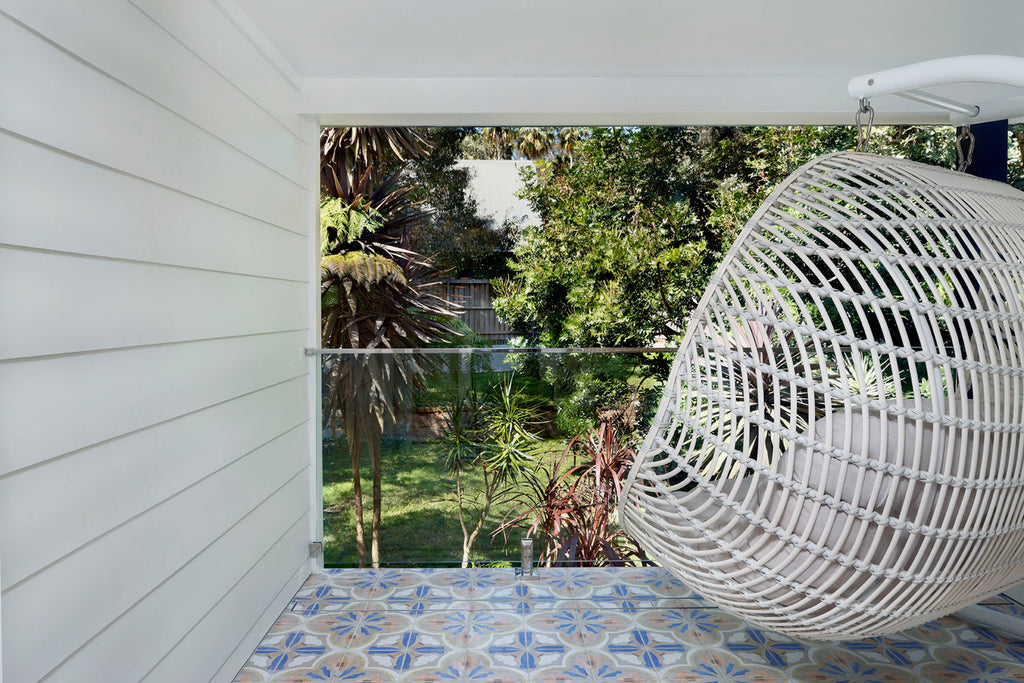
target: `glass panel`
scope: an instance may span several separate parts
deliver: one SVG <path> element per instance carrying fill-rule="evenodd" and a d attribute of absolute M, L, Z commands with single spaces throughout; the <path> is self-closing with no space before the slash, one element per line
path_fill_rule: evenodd
<path fill-rule="evenodd" d="M 351 441 L 358 446 L 359 493 L 362 497 L 363 564 L 373 564 L 373 501 L 375 460 L 380 482 L 379 566 L 519 566 L 521 537 L 533 536 L 537 564 L 615 564 L 639 559 L 636 550 L 618 532 L 612 489 L 594 480 L 594 457 L 609 458 L 613 466 L 624 472 L 655 411 L 675 350 L 641 350 L 575 349 L 569 350 L 433 349 L 416 351 L 324 353 L 323 359 L 323 452 L 325 563 L 328 567 L 360 566 Z M 609 441 L 597 438 L 602 424 Z"/>

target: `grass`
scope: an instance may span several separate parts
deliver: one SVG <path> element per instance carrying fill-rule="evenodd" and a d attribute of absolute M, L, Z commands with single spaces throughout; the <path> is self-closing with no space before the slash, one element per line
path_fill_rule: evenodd
<path fill-rule="evenodd" d="M 382 565 L 433 566 L 458 566 L 462 556 L 462 533 L 459 523 L 454 480 L 445 471 L 429 440 L 387 439 L 383 442 L 381 560 Z M 324 556 L 326 567 L 359 566 L 355 546 L 355 515 L 352 490 L 352 470 L 347 445 L 343 438 L 324 441 L 323 468 L 324 486 Z M 488 521 L 476 542 L 472 561 L 476 564 L 510 563 L 518 554 L 519 536 L 514 534 L 506 540 L 491 534 L 512 506 L 510 501 L 500 501 L 492 507 Z M 366 542 L 369 546 L 372 473 L 368 455 L 365 451 L 360 465 L 364 506 Z M 538 443 L 539 457 L 560 453 L 564 446 L 560 440 L 552 439 Z M 482 475 L 471 471 L 465 478 L 466 494 L 471 495 L 482 489 Z M 473 500 L 467 507 L 471 514 L 479 509 Z"/>

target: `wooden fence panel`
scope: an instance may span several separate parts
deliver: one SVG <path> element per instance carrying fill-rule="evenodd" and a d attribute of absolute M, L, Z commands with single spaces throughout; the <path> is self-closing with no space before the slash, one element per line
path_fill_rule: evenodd
<path fill-rule="evenodd" d="M 477 334 L 495 344 L 505 344 L 510 337 L 518 334 L 507 325 L 499 320 L 493 308 L 493 289 L 488 279 L 462 279 L 440 282 L 431 289 L 433 293 L 458 307 L 462 321 Z"/>

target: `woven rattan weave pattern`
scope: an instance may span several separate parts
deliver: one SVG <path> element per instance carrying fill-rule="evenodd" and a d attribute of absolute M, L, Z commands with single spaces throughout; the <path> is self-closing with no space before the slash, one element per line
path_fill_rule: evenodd
<path fill-rule="evenodd" d="M 706 598 L 756 624 L 790 634 L 823 639 L 878 635 L 904 629 L 968 605 L 1024 578 L 1024 194 L 1009 186 L 918 163 L 846 151 L 813 160 L 783 182 L 746 225 L 722 263 L 692 317 L 655 420 L 622 493 L 622 525 L 653 556 Z"/>

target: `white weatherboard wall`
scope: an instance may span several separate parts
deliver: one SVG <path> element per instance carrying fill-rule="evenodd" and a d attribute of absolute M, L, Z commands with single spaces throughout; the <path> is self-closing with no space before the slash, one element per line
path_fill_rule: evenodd
<path fill-rule="evenodd" d="M 0 5 L 0 530 L 3 680 L 13 683 L 44 680 L 86 682 L 231 680 L 309 570 L 307 543 L 315 537 L 310 409 L 313 362 L 301 350 L 311 344 L 311 202 L 316 202 L 316 124 L 295 114 L 293 83 L 211 0 L 100 0 L 61 2 L 5 0 Z"/>

